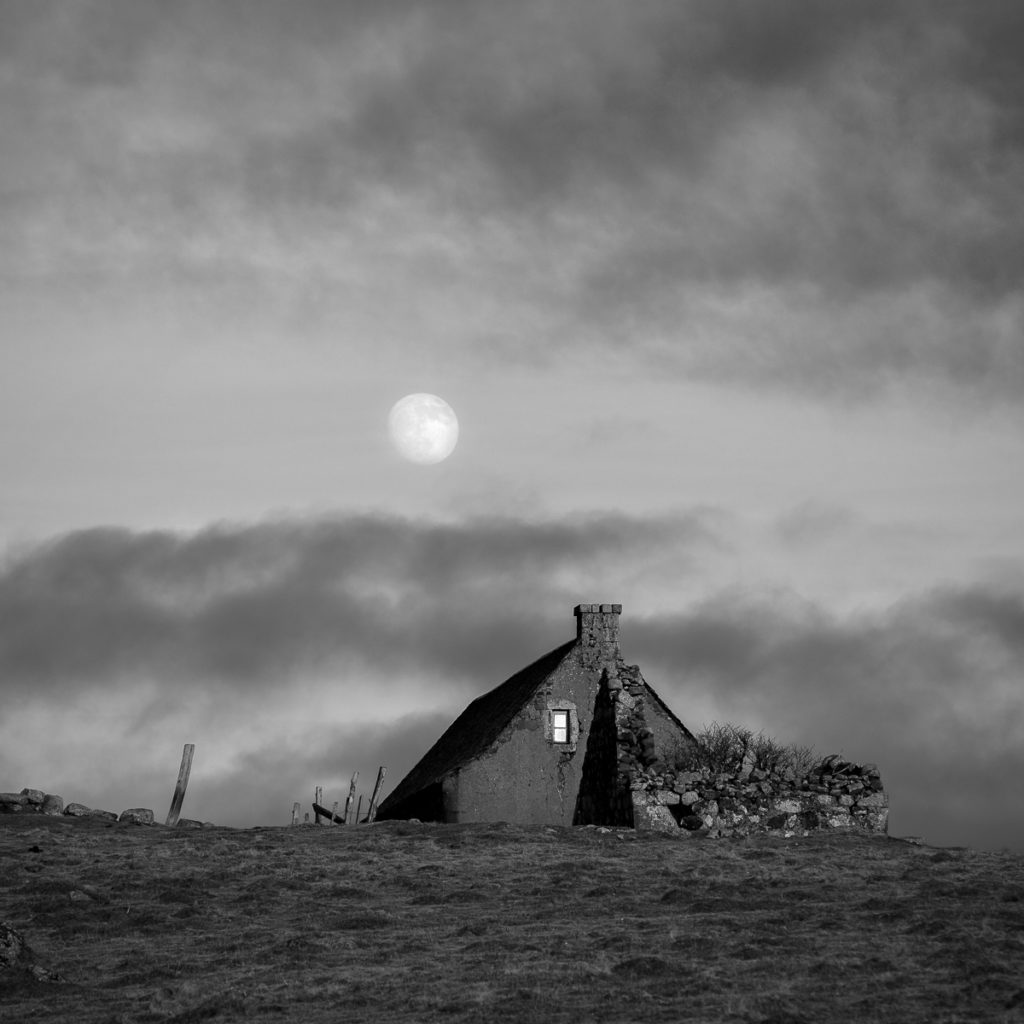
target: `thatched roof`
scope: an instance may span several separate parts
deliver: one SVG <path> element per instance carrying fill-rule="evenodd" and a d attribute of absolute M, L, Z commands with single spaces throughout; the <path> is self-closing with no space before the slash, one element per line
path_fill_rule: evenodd
<path fill-rule="evenodd" d="M 490 747 L 514 717 L 534 695 L 539 687 L 561 663 L 576 645 L 575 639 L 548 653 L 495 688 L 477 698 L 469 705 L 383 802 L 380 806 L 378 817 L 386 816 L 388 810 L 437 782 L 450 773 L 475 759 Z"/>

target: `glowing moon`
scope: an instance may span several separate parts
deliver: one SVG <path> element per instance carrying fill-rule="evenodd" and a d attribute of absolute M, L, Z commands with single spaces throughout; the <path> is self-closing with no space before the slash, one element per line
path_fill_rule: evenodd
<path fill-rule="evenodd" d="M 455 448 L 459 433 L 458 421 L 452 408 L 441 397 L 426 393 L 415 393 L 403 397 L 391 409 L 388 422 L 391 439 L 398 452 L 408 460 L 422 464 L 435 464 L 447 458 Z"/>

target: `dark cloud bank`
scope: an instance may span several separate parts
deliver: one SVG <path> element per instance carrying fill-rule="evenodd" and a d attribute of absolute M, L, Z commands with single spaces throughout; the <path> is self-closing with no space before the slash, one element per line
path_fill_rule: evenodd
<path fill-rule="evenodd" d="M 616 600 L 615 579 L 637 564 L 673 552 L 688 557 L 719 543 L 712 516 L 648 520 L 612 515 L 542 523 L 490 518 L 445 524 L 374 516 L 249 526 L 219 526 L 190 535 L 108 529 L 75 532 L 12 558 L 0 573 L 0 679 L 12 707 L 44 702 L 58 719 L 64 697 L 102 691 L 142 675 L 180 696 L 193 688 L 225 697 L 245 696 L 245 714 L 259 715 L 260 694 L 326 668 L 363 665 L 385 680 L 390 672 L 456 681 L 458 706 L 572 635 L 571 605 L 579 600 Z M 729 717 L 791 741 L 881 764 L 894 797 L 894 830 L 967 845 L 1022 845 L 1015 784 L 1024 769 L 1024 703 L 1018 683 L 1024 673 L 1024 594 L 967 586 L 917 594 L 890 608 L 841 618 L 789 594 L 720 591 L 681 606 L 623 615 L 623 651 L 694 728 L 691 703 L 728 709 Z M 249 821 L 272 817 L 337 764 L 339 743 L 363 770 L 384 762 L 400 776 L 445 726 L 451 711 L 410 718 L 397 709 L 393 722 L 340 737 L 312 728 L 303 749 L 250 750 L 236 775 L 211 782 L 222 817 L 252 811 Z M 387 683 L 376 684 L 386 702 Z"/>
<path fill-rule="evenodd" d="M 1021 8 L 1009 3 L 842 2 L 470 3 L 161 3 L 113 0 L 97 3 L 3 4 L 11 92 L 8 136 L 20 142 L 3 190 L 9 275 L 63 266 L 92 277 L 106 266 L 141 268 L 204 283 L 264 273 L 252 296 L 299 264 L 305 281 L 331 278 L 311 255 L 326 231 L 355 245 L 357 258 L 379 255 L 404 289 L 410 275 L 456 296 L 467 281 L 504 303 L 527 302 L 539 321 L 533 336 L 503 345 L 478 337 L 461 341 L 489 361 L 517 350 L 526 360 L 570 345 L 625 346 L 688 375 L 821 395 L 864 395 L 901 381 L 1017 400 L 1024 389 L 1024 206 L 1024 65 Z M 402 213 L 376 227 L 366 203 L 383 187 Z M 419 251 L 402 233 L 414 222 L 451 244 Z M 271 240 L 288 258 L 261 267 Z M 104 250 L 124 235 L 131 251 Z"/>

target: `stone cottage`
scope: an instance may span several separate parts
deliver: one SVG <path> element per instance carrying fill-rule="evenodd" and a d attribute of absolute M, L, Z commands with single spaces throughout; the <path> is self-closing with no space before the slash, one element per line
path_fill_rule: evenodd
<path fill-rule="evenodd" d="M 470 704 L 379 807 L 377 820 L 414 818 L 448 823 L 502 821 L 524 824 L 633 826 L 633 807 L 629 784 L 634 770 L 681 758 L 694 745 L 694 737 L 644 680 L 638 667 L 624 665 L 619 648 L 620 604 L 582 604 L 575 607 L 576 638 L 540 658 Z"/>

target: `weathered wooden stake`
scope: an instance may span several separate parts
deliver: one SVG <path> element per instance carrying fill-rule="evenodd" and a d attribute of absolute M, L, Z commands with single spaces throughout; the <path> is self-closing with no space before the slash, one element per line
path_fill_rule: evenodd
<path fill-rule="evenodd" d="M 363 800 L 363 794 L 360 794 L 359 796 L 355 818 L 355 823 L 359 824 L 361 811 L 361 807 Z"/>
<path fill-rule="evenodd" d="M 294 826 L 299 824 L 300 802 L 295 802 L 293 806 L 292 813 L 292 819 L 291 824 Z"/>
<path fill-rule="evenodd" d="M 194 751 L 194 744 L 185 744 L 178 776 L 170 808 L 165 824 L 171 826 L 177 823 L 181 809 L 189 777 Z"/>
<path fill-rule="evenodd" d="M 321 786 L 315 786 L 314 805 L 319 805 L 323 803 L 322 788 Z M 314 817 L 315 824 L 320 825 L 320 814 L 315 812 L 315 819 Z"/>
<path fill-rule="evenodd" d="M 368 811 L 367 822 L 370 823 L 374 821 L 376 816 L 378 798 L 382 783 L 387 770 L 385 766 L 380 766 L 377 778 L 371 798 Z"/>
<path fill-rule="evenodd" d="M 329 811 L 321 805 L 313 804 L 314 812 L 318 813 L 320 817 L 325 819 L 332 824 L 345 824 L 344 819 Z M 337 802 L 335 802 L 335 808 L 337 808 Z"/>
<path fill-rule="evenodd" d="M 332 807 L 332 811 L 330 821 L 331 824 L 335 824 L 338 816 L 337 814 L 339 805 L 339 801 L 334 801 Z"/>
<path fill-rule="evenodd" d="M 359 776 L 359 772 L 355 771 L 352 777 L 350 785 L 350 790 L 346 801 L 344 819 L 346 824 L 350 824 L 351 820 L 350 816 L 354 799 L 357 781 Z"/>

